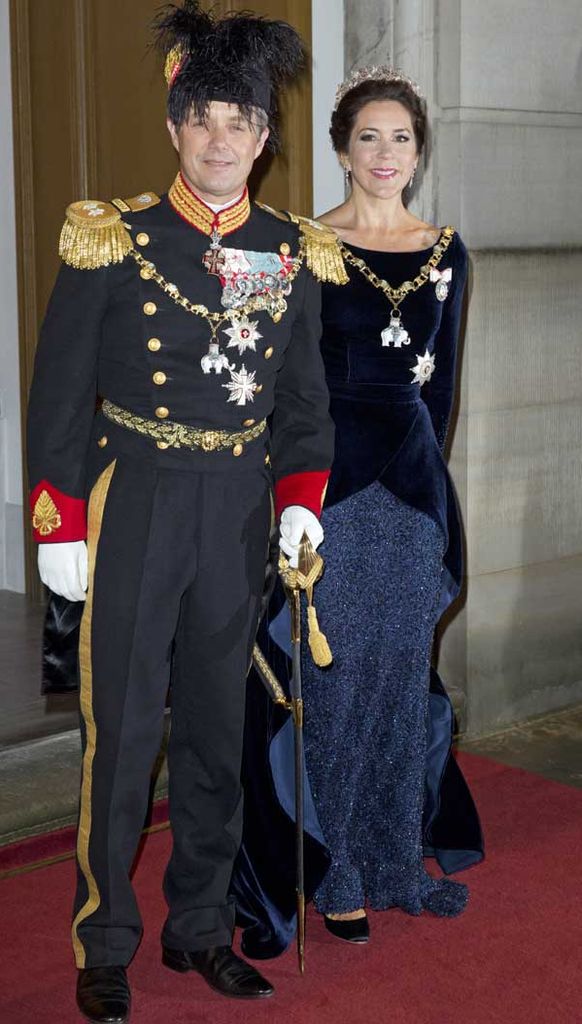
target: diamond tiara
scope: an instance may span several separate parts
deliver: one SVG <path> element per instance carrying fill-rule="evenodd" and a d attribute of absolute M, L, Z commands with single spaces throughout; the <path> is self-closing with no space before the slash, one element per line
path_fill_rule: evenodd
<path fill-rule="evenodd" d="M 336 110 L 344 96 L 350 91 L 364 82 L 369 81 L 390 81 L 406 83 L 419 98 L 424 99 L 417 83 L 397 69 L 387 65 L 373 65 L 354 69 L 351 73 L 338 87 L 335 98 L 334 111 Z"/>

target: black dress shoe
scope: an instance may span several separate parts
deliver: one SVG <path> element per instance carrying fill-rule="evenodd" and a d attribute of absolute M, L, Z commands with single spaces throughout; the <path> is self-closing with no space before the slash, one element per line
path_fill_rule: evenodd
<path fill-rule="evenodd" d="M 273 986 L 250 965 L 235 954 L 230 946 L 211 947 L 205 950 L 193 952 L 173 950 L 162 946 L 162 961 L 165 966 L 179 972 L 195 971 L 200 974 L 212 989 L 226 996 L 237 998 L 255 999 L 270 996 L 274 991 Z"/>
<path fill-rule="evenodd" d="M 125 1024 L 129 1018 L 131 997 L 125 967 L 116 965 L 82 969 L 78 971 L 77 990 L 77 1004 L 80 1011 L 91 1024 Z"/>
<path fill-rule="evenodd" d="M 323 920 L 328 931 L 336 937 L 352 943 L 366 943 L 369 939 L 369 924 L 366 916 L 351 920 L 339 920 L 331 918 L 325 915 Z"/>

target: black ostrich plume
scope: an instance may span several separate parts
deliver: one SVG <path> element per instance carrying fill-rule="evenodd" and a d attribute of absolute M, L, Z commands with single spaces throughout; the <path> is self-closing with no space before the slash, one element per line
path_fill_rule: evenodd
<path fill-rule="evenodd" d="M 256 108 L 262 109 L 267 116 L 270 133 L 267 145 L 275 152 L 279 147 L 278 116 L 278 92 L 282 85 L 294 79 L 305 65 L 305 50 L 299 34 L 286 22 L 266 19 L 247 11 L 231 13 L 220 19 L 201 9 L 199 0 L 185 0 L 182 6 L 170 4 L 162 8 L 153 24 L 156 45 L 166 59 L 166 75 L 169 87 L 167 107 L 170 120 L 177 126 L 185 122 L 192 111 L 203 120 L 210 102 L 217 100 L 236 104 L 247 121 L 256 120 Z"/>

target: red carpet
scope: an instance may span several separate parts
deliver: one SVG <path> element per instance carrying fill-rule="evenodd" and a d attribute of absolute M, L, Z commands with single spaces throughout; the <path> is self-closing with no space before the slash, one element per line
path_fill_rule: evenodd
<path fill-rule="evenodd" d="M 264 965 L 265 974 L 277 985 L 276 996 L 262 1003 L 241 1003 L 214 995 L 195 976 L 180 976 L 161 968 L 158 937 L 165 911 L 159 885 L 170 842 L 167 831 L 149 836 L 135 877 L 147 934 L 130 970 L 134 998 L 132 1024 L 382 1024 L 578 1024 L 582 1021 L 582 791 L 547 781 L 540 777 L 467 755 L 461 759 L 479 806 L 488 844 L 487 861 L 463 876 L 472 889 L 468 911 L 459 919 L 411 918 L 397 911 L 371 915 L 372 940 L 367 947 L 353 948 L 328 936 L 316 914 L 309 915 L 307 974 L 298 976 L 294 952 Z M 3 1024 L 69 1024 L 78 1021 L 73 994 L 75 978 L 69 942 L 68 914 L 73 882 L 73 863 L 67 861 L 4 880 L 0 885 L 3 950 L 0 971 L 0 1019 Z"/>

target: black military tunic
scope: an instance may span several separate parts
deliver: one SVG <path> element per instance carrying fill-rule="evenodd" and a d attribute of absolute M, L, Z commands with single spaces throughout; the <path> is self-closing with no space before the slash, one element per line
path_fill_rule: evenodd
<path fill-rule="evenodd" d="M 164 883 L 169 910 L 162 938 L 168 947 L 193 950 L 230 943 L 234 911 L 227 894 L 233 862 L 240 840 L 242 801 L 240 769 L 245 679 L 256 627 L 273 509 L 299 503 L 319 514 L 332 456 L 333 434 L 319 348 L 319 287 L 305 265 L 292 262 L 305 252 L 297 226 L 243 199 L 216 216 L 178 180 L 165 198 L 147 194 L 125 202 L 74 204 L 63 231 L 61 268 L 41 333 L 30 400 L 28 445 L 33 525 L 41 543 L 88 539 L 89 585 L 80 638 L 83 775 L 78 838 L 78 876 L 73 939 L 78 967 L 128 963 L 139 941 L 142 925 L 128 877 L 147 806 L 149 774 L 160 743 L 165 698 L 172 658 L 172 725 L 169 755 L 171 820 L 175 845 Z M 255 307 L 212 326 L 192 309 L 196 305 L 221 314 L 225 284 L 272 298 L 283 281 L 287 308 L 281 317 Z M 213 225 L 223 237 L 211 250 L 209 234 Z"/>

